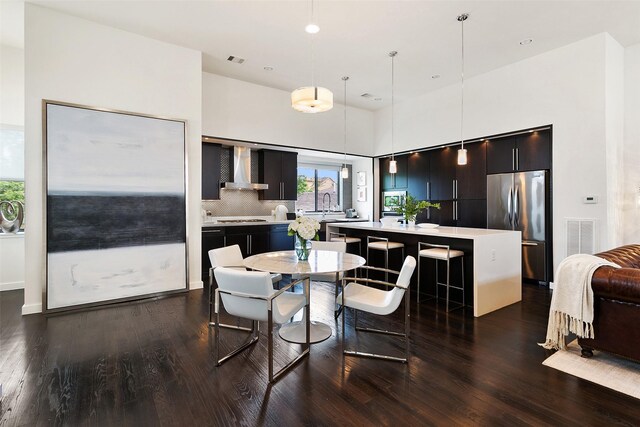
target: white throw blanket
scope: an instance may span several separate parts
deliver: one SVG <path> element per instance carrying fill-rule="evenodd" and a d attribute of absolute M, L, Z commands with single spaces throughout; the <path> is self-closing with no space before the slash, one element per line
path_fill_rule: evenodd
<path fill-rule="evenodd" d="M 555 286 L 552 297 L 550 308 L 546 341 L 541 346 L 548 349 L 562 349 L 566 348 L 565 336 L 572 332 L 582 338 L 594 338 L 593 328 L 594 308 L 594 299 L 591 284 L 592 277 L 596 269 L 602 266 L 611 266 L 619 269 L 620 266 L 604 259 L 592 255 L 582 254 L 577 254 L 568 257 L 561 262 L 557 270 L 555 278 Z"/>

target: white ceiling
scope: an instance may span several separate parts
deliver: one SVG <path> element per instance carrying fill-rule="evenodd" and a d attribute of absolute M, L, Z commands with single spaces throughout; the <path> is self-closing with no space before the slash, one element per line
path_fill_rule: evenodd
<path fill-rule="evenodd" d="M 334 91 L 335 101 L 343 102 L 342 76 L 350 75 L 348 104 L 372 110 L 388 105 L 390 96 L 390 66 L 389 51 L 396 50 L 396 102 L 460 81 L 460 26 L 455 17 L 466 11 L 471 15 L 465 25 L 465 76 L 473 76 L 573 42 L 604 31 L 608 32 L 624 46 L 640 43 L 640 0 L 612 1 L 543 1 L 533 0 L 465 1 L 370 1 L 358 0 L 344 1 L 316 0 L 316 20 L 322 30 L 315 37 L 315 82 Z M 291 1 L 107 1 L 95 0 L 73 1 L 34 1 L 34 3 L 111 26 L 203 52 L 203 70 L 288 91 L 311 84 L 311 37 L 303 31 L 310 18 L 310 1 L 299 0 Z M 7 27 L 4 22 L 22 18 L 3 0 L 1 40 L 14 44 L 23 43 L 14 21 Z M 225 59 L 230 55 L 246 58 L 244 64 L 234 64 Z M 382 101 L 365 100 L 359 96 L 366 92 L 382 97 Z M 524 47 L 518 43 L 527 37 L 534 40 Z M 274 67 L 274 71 L 264 71 L 265 65 Z M 435 73 L 442 77 L 433 80 Z"/>

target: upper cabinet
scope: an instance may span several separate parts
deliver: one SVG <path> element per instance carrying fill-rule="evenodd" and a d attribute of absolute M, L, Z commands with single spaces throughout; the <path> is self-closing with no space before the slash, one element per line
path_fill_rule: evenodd
<path fill-rule="evenodd" d="M 220 198 L 221 161 L 221 146 L 216 144 L 202 142 L 202 200 L 216 200 Z"/>
<path fill-rule="evenodd" d="M 258 193 L 261 200 L 297 200 L 297 153 L 272 150 L 261 150 L 259 153 L 259 182 L 268 184 L 269 188 Z"/>
<path fill-rule="evenodd" d="M 389 167 L 391 159 L 390 157 L 381 159 L 380 164 L 380 170 L 382 185 L 382 190 L 393 190 L 398 189 L 403 190 L 407 188 L 407 155 L 401 155 L 399 156 L 394 156 L 397 163 L 397 173 L 393 174 L 389 173 Z"/>
<path fill-rule="evenodd" d="M 486 142 L 476 142 L 464 145 L 467 150 L 467 165 L 456 165 L 456 198 L 465 200 L 474 199 L 485 199 L 487 194 L 486 169 Z"/>
<path fill-rule="evenodd" d="M 430 172 L 430 200 L 451 200 L 455 199 L 455 184 L 457 156 L 457 150 L 453 147 L 445 147 L 431 151 Z"/>
<path fill-rule="evenodd" d="M 487 158 L 487 174 L 506 173 L 518 171 L 526 171 L 551 169 L 551 135 L 550 130 L 543 130 L 515 136 L 494 139 L 487 142 L 486 154 Z"/>
<path fill-rule="evenodd" d="M 418 200 L 428 200 L 429 196 L 428 192 L 429 186 L 429 178 L 430 152 L 427 151 L 410 154 L 408 155 L 407 162 L 407 192 Z"/>

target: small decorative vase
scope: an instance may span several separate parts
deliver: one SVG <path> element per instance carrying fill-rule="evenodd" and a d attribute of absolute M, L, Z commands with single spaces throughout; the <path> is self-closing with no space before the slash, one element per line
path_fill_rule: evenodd
<path fill-rule="evenodd" d="M 24 207 L 22 203 L 18 201 L 2 201 L 0 204 L 0 230 L 5 233 L 16 233 L 19 231 L 24 218 Z M 5 216 L 5 212 L 12 218 L 11 220 Z"/>
<path fill-rule="evenodd" d="M 302 238 L 296 234 L 295 237 L 295 246 L 294 246 L 297 258 L 301 261 L 307 261 L 311 250 L 311 241 Z"/>
<path fill-rule="evenodd" d="M 415 220 L 408 220 L 408 226 L 413 227 L 415 226 L 416 222 Z"/>

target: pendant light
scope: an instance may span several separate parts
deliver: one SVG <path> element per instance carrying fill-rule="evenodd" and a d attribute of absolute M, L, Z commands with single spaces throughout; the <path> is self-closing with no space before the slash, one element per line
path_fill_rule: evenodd
<path fill-rule="evenodd" d="M 305 113 L 311 113 L 326 112 L 333 108 L 333 93 L 328 89 L 321 87 L 315 86 L 314 71 L 314 63 L 315 62 L 313 36 L 320 31 L 319 27 L 315 22 L 314 15 L 313 0 L 311 0 L 311 5 L 312 15 L 311 22 L 305 27 L 305 31 L 310 34 L 311 42 L 311 50 L 312 86 L 298 88 L 291 93 L 291 104 L 293 109 Z"/>
<path fill-rule="evenodd" d="M 343 179 L 348 179 L 349 175 L 349 172 L 346 161 L 346 155 L 347 133 L 347 82 L 349 79 L 348 75 L 341 78 L 344 82 L 344 162 L 341 171 L 341 175 Z"/>
<path fill-rule="evenodd" d="M 391 149 L 392 153 L 391 156 L 391 160 L 389 164 L 389 173 L 393 174 L 397 173 L 397 163 L 395 159 L 394 146 L 394 59 L 397 54 L 397 51 L 392 51 L 388 54 L 391 59 Z"/>
<path fill-rule="evenodd" d="M 458 151 L 457 160 L 457 165 L 467 165 L 467 151 L 464 147 L 463 127 L 464 123 L 464 22 L 468 19 L 469 15 L 467 13 L 463 13 L 456 18 L 461 24 L 461 117 L 460 121 L 461 147 Z"/>

